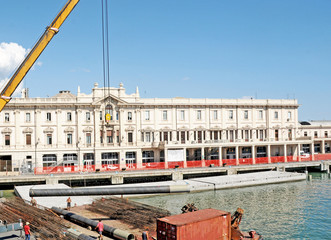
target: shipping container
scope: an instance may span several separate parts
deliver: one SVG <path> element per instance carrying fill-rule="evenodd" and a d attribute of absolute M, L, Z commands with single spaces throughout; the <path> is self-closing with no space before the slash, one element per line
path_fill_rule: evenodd
<path fill-rule="evenodd" d="M 214 209 L 205 209 L 201 210 L 162 218 L 157 220 L 157 240 L 231 240 L 231 213 L 223 211 Z"/>

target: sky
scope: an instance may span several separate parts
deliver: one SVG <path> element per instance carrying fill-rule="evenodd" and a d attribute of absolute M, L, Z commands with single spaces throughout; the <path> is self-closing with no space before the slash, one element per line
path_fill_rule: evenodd
<path fill-rule="evenodd" d="M 299 105 L 299 120 L 331 120 L 331 0 L 268 0 L 116 0 L 109 0 L 110 85 L 117 88 L 122 81 L 128 94 L 134 93 L 137 85 L 142 98 L 169 98 L 176 97 L 199 98 L 221 98 L 298 99 Z M 101 0 L 81 0 L 25 78 L 19 89 L 27 86 L 31 98 L 53 96 L 61 90 L 69 90 L 76 95 L 78 85 L 82 92 L 89 94 L 95 82 L 99 82 L 99 87 L 103 87 Z M 10 78 L 22 59 L 33 46 L 67 0 L 1 0 L 0 11 L 0 83 Z"/>

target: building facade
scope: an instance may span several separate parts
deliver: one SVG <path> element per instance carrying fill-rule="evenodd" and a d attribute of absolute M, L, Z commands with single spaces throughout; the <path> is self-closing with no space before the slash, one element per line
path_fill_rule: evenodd
<path fill-rule="evenodd" d="M 13 98 L 0 114 L 0 171 L 13 171 L 32 170 L 36 167 L 63 166 L 108 165 L 118 164 L 122 167 L 128 167 L 132 164 L 140 165 L 146 163 L 177 161 L 198 161 L 204 159 L 234 159 L 238 161 L 249 158 L 255 163 L 258 158 L 270 158 L 274 156 L 299 156 L 302 151 L 312 154 L 315 152 L 322 153 L 330 152 L 331 134 L 331 122 L 310 122 L 298 123 L 298 100 L 224 99 L 201 99 L 181 98 L 161 99 L 157 98 L 149 99 L 140 98 L 138 88 L 134 94 L 127 94 L 122 84 L 117 88 L 101 88 L 95 84 L 91 94 L 80 93 L 79 87 L 77 95 L 72 94 L 68 91 L 61 91 L 52 98 L 30 98 L 23 94 L 21 98 Z"/>

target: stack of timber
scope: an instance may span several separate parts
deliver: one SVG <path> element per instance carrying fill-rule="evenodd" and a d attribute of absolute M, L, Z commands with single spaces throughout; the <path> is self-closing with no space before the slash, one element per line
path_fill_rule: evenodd
<path fill-rule="evenodd" d="M 61 218 L 52 212 L 48 210 L 41 209 L 37 207 L 33 207 L 25 202 L 20 198 L 12 198 L 9 200 L 5 200 L 0 203 L 0 220 L 5 220 L 9 223 L 18 222 L 19 219 L 22 219 L 23 223 L 28 222 L 30 223 L 31 230 L 34 236 L 41 239 L 65 239 L 70 240 L 75 238 L 69 236 L 65 236 L 64 233 L 70 226 L 69 222 Z"/>
<path fill-rule="evenodd" d="M 132 227 L 144 230 L 144 229 L 148 229 L 151 231 L 156 231 L 156 222 L 157 218 L 162 218 L 166 216 L 170 216 L 171 214 L 169 211 L 147 205 L 139 203 L 126 199 L 115 197 L 109 198 L 103 198 L 95 202 L 87 207 L 89 211 L 104 215 L 114 220 L 118 220 L 122 222 L 132 226 Z"/>

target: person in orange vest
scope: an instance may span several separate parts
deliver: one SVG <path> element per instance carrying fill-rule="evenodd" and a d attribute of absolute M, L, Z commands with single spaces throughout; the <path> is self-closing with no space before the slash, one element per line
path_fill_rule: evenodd
<path fill-rule="evenodd" d="M 70 211 L 71 207 L 71 203 L 72 201 L 70 197 L 68 197 L 67 202 L 67 210 Z"/>

